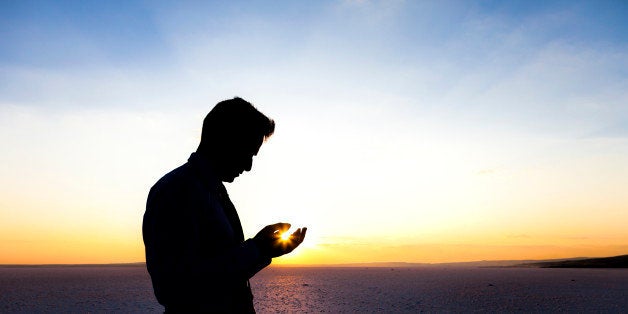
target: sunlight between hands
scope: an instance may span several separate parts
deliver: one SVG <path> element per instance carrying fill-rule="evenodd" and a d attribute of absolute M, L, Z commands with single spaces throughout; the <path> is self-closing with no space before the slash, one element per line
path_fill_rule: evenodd
<path fill-rule="evenodd" d="M 291 252 L 302 243 L 305 237 L 307 228 L 299 228 L 294 232 L 285 240 L 281 238 L 281 234 L 288 231 L 291 225 L 288 223 L 278 223 L 270 225 L 263 228 L 253 239 L 264 256 L 277 257 Z"/>

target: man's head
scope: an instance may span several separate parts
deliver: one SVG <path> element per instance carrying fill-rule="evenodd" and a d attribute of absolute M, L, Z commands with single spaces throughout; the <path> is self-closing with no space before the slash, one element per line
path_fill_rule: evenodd
<path fill-rule="evenodd" d="M 257 154 L 262 143 L 274 133 L 275 122 L 260 112 L 250 103 L 237 97 L 232 99 L 219 102 L 207 115 L 204 120 L 201 141 L 197 150 L 201 154 L 211 162 L 220 181 L 231 182 L 240 174 L 251 169 L 253 156 Z"/>

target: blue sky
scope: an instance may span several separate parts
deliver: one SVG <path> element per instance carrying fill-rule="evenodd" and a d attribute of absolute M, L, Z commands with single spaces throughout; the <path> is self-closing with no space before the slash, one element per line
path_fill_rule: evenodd
<path fill-rule="evenodd" d="M 626 66 L 625 62 L 627 5 L 622 2 L 551 2 L 547 4 L 522 2 L 443 2 L 363 1 L 268 4 L 264 2 L 197 3 L 119 2 L 16 2 L 3 3 L 0 60 L 2 67 L 2 101 L 6 103 L 49 105 L 57 107 L 113 106 L 118 105 L 147 108 L 157 101 L 148 95 L 159 89 L 163 104 L 174 105 L 178 98 L 198 98 L 235 89 L 246 91 L 247 77 L 256 82 L 263 81 L 267 92 L 302 94 L 301 89 L 322 89 L 340 93 L 377 92 L 405 97 L 413 108 L 458 114 L 491 122 L 498 120 L 524 124 L 536 115 L 564 114 L 564 109 L 552 97 L 599 97 L 601 93 L 612 93 L 625 87 Z M 505 84 L 517 92 L 537 93 L 528 109 L 515 102 L 506 105 L 505 113 L 484 94 Z M 611 107 L 607 115 L 621 119 L 627 112 Z M 109 90 L 98 90 L 93 98 L 87 95 L 92 85 L 107 86 Z M 123 76 L 125 86 L 110 85 Z M 137 93 L 132 101 L 125 96 L 135 89 Z M 560 91 L 547 90 L 546 80 L 554 81 L 550 88 Z M 591 117 L 586 110 L 572 114 Z M 47 83 L 48 79 L 57 81 L 54 89 Z M 457 92 L 461 94 L 450 101 L 447 96 Z M 458 97 L 465 97 L 468 103 L 459 103 Z M 607 121 L 620 124 L 625 121 Z M 611 125 L 600 128 L 614 129 Z"/>
<path fill-rule="evenodd" d="M 28 230 L 20 235 L 0 232 L 0 241 L 10 243 L 60 231 L 46 223 L 57 218 L 69 241 L 86 231 L 94 241 L 115 242 L 121 261 L 141 259 L 139 227 L 146 191 L 164 172 L 181 164 L 197 146 L 202 118 L 215 102 L 238 95 L 247 99 L 277 121 L 277 131 L 256 160 L 252 174 L 229 186 L 248 234 L 279 218 L 310 226 L 310 246 L 303 256 L 318 261 L 360 261 L 331 259 L 333 248 L 348 249 L 335 239 L 343 238 L 346 243 L 377 243 L 393 256 L 396 240 L 407 245 L 516 245 L 520 246 L 557 245 L 564 254 L 603 254 L 597 243 L 605 241 L 623 250 L 628 236 L 616 222 L 628 220 L 624 191 L 628 185 L 628 3 L 621 1 L 416 1 L 165 2 L 149 1 L 5 1 L 0 4 L 0 142 L 4 152 L 0 159 L 0 216 L 5 230 Z M 405 261 L 470 259 L 472 255 L 442 256 L 425 254 L 398 258 Z M 108 222 L 115 232 L 93 225 L 93 221 Z M 370 260 L 387 259 L 383 256 L 369 256 Z M 454 232 L 469 240 L 452 238 Z M 565 239 L 591 239 L 575 243 Z"/>
<path fill-rule="evenodd" d="M 182 31 L 181 38 L 200 33 L 207 36 L 241 35 L 245 33 L 262 33 L 266 39 L 274 39 L 287 46 L 266 48 L 287 53 L 307 41 L 312 33 L 323 33 L 350 43 L 382 41 L 388 45 L 380 48 L 400 57 L 412 57 L 430 47 L 441 55 L 448 42 L 460 38 L 472 41 L 476 35 L 490 42 L 478 41 L 478 50 L 486 51 L 503 33 L 522 32 L 528 44 L 542 44 L 557 40 L 579 45 L 587 45 L 604 48 L 625 44 L 628 6 L 622 1 L 557 1 L 547 3 L 524 1 L 478 1 L 446 1 L 430 3 L 405 3 L 401 1 L 372 2 L 368 1 L 326 2 L 287 2 L 270 5 L 265 2 L 179 2 L 175 3 L 130 1 L 5 1 L 2 8 L 2 59 L 4 64 L 51 66 L 97 61 L 89 51 L 71 49 L 91 44 L 103 53 L 110 62 L 127 64 L 157 57 L 168 59 L 173 57 L 167 32 L 172 28 Z M 473 29 L 484 21 L 483 29 Z M 482 54 L 466 51 L 477 58 Z"/>

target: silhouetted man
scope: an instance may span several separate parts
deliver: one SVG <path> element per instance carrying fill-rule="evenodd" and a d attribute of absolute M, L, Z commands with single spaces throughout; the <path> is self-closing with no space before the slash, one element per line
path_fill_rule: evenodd
<path fill-rule="evenodd" d="M 302 228 L 294 232 L 288 241 L 281 241 L 279 234 L 288 230 L 290 225 L 284 222 L 266 226 L 252 239 L 245 240 L 239 218 L 222 182 L 231 182 L 243 172 L 251 169 L 253 156 L 257 154 L 262 144 L 274 132 L 275 122 L 261 113 L 251 104 L 240 98 L 235 98 L 218 103 L 204 119 L 200 145 L 186 163 L 162 177 L 150 190 L 143 222 L 143 236 L 146 252 L 146 262 L 157 300 L 164 306 L 167 313 L 212 312 L 246 313 L 254 312 L 253 299 L 248 279 L 271 263 L 272 258 L 291 252 L 303 241 L 307 228 Z"/>

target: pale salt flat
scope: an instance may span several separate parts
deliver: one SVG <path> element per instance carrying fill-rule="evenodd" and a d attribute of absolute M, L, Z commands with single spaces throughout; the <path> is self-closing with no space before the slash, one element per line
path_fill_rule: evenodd
<path fill-rule="evenodd" d="M 549 269 L 527 268 L 452 268 L 436 267 L 414 268 L 292 268 L 271 267 L 260 272 L 251 282 L 255 297 L 255 305 L 258 313 L 293 312 L 326 312 L 330 313 L 357 312 L 405 313 L 434 312 L 570 312 L 628 313 L 628 269 Z M 155 300 L 148 275 L 143 266 L 96 266 L 87 267 L 0 267 L 0 313 L 7 313 L 158 313 L 164 310 Z"/>

